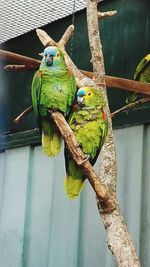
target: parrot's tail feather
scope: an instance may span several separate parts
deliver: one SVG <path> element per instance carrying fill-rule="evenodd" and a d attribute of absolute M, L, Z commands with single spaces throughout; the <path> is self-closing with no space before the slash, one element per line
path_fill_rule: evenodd
<path fill-rule="evenodd" d="M 50 137 L 43 132 L 45 131 L 42 131 L 42 147 L 44 151 L 47 156 L 52 156 L 51 147 Z"/>
<path fill-rule="evenodd" d="M 51 152 L 54 156 L 58 154 L 60 152 L 61 146 L 61 138 L 60 134 L 56 132 L 56 134 L 55 132 L 51 141 Z"/>
<path fill-rule="evenodd" d="M 47 156 L 55 156 L 60 152 L 61 146 L 61 136 L 57 130 L 55 126 L 55 129 L 54 126 L 48 122 L 47 121 L 43 121 L 42 124 L 42 147 Z"/>
<path fill-rule="evenodd" d="M 76 199 L 82 190 L 83 190 L 84 186 L 84 180 L 82 179 L 75 179 L 68 175 L 67 174 L 65 181 L 65 190 L 68 196 L 72 199 Z"/>

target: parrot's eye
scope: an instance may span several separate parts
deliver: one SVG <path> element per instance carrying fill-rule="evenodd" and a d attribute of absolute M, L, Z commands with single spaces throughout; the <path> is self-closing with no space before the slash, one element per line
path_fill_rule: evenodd
<path fill-rule="evenodd" d="M 56 56 L 59 57 L 60 55 L 58 52 Z"/>
<path fill-rule="evenodd" d="M 89 92 L 88 95 L 89 97 L 91 94 L 91 92 Z"/>

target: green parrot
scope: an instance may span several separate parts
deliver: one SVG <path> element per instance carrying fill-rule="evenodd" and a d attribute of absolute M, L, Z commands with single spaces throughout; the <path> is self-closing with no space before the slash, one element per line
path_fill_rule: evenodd
<path fill-rule="evenodd" d="M 102 108 L 105 106 L 105 102 L 101 93 L 100 90 L 92 87 L 81 87 L 77 92 L 77 101 L 78 105 L 75 105 L 76 109 L 70 114 L 68 122 L 70 127 L 72 130 L 76 138 L 78 143 L 81 148 L 87 159 L 89 159 L 91 164 L 94 165 L 101 149 L 105 141 L 107 135 L 108 129 L 108 122 L 105 114 Z M 65 181 L 65 190 L 67 194 L 71 199 L 75 199 L 79 195 L 82 190 L 84 186 L 84 182 L 86 178 L 82 170 L 76 163 L 72 158 L 65 146 L 65 153 L 66 173 L 67 173 Z"/>
<path fill-rule="evenodd" d="M 51 118 L 49 112 L 56 110 L 66 114 L 70 111 L 70 107 L 74 99 L 75 94 L 76 90 L 76 85 L 75 80 L 73 76 L 67 68 L 65 61 L 64 56 L 61 50 L 54 46 L 48 46 L 44 51 L 42 60 L 39 69 L 34 75 L 32 83 L 32 99 L 33 107 L 35 112 L 38 117 L 39 126 L 41 130 L 42 134 L 42 147 L 45 153 L 49 156 L 54 156 L 58 154 L 60 150 L 61 146 L 61 136 L 57 128 Z"/>
<path fill-rule="evenodd" d="M 134 80 L 144 83 L 150 83 L 150 54 L 149 54 L 143 58 L 138 65 L 135 72 L 134 76 Z M 126 100 L 126 102 L 127 104 L 135 101 L 137 97 L 137 93 L 135 92 L 136 93 L 131 93 L 131 94 Z"/>

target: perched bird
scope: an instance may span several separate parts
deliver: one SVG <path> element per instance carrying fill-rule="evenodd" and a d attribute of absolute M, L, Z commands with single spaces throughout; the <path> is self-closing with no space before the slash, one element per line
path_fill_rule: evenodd
<path fill-rule="evenodd" d="M 65 61 L 64 56 L 61 50 L 54 46 L 50 46 L 45 49 L 43 54 L 43 58 L 41 62 L 39 70 L 35 74 L 32 83 L 32 101 L 34 110 L 38 117 L 39 124 L 42 134 L 42 146 L 45 153 L 49 156 L 54 156 L 58 154 L 60 150 L 61 146 L 61 136 L 54 123 L 50 117 L 49 112 L 57 110 L 65 114 L 67 114 L 74 99 L 75 94 L 76 90 L 76 85 L 75 80 L 73 76 L 67 68 Z"/>
<path fill-rule="evenodd" d="M 77 97 L 78 109 L 76 106 L 76 110 L 71 113 L 68 122 L 76 138 L 79 145 L 84 153 L 90 161 L 93 166 L 105 141 L 107 134 L 108 128 L 108 124 L 107 120 L 106 115 L 103 110 L 104 105 L 105 107 L 105 102 L 101 93 L 99 89 L 87 87 L 81 87 L 77 92 Z M 72 158 L 65 146 L 65 153 L 66 171 L 67 175 L 65 181 L 65 190 L 67 194 L 70 198 L 75 199 L 79 195 L 82 190 L 84 186 L 84 181 L 86 178 L 82 170 L 81 169 Z"/>
<path fill-rule="evenodd" d="M 150 83 L 150 54 L 148 54 L 148 55 L 144 57 L 138 65 L 135 72 L 134 76 L 134 80 L 144 83 Z M 137 93 L 135 92 L 136 93 L 131 93 L 131 95 L 126 99 L 126 103 L 130 103 L 135 101 L 137 97 Z"/>

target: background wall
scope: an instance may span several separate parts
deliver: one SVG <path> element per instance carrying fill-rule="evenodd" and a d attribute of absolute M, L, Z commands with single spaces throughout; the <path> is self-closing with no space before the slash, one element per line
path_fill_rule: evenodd
<path fill-rule="evenodd" d="M 7 267 L 105 267 L 112 267 L 116 266 L 112 257 L 106 246 L 106 235 L 98 213 L 94 194 L 87 181 L 84 191 L 76 201 L 72 201 L 65 196 L 63 183 L 65 174 L 64 166 L 63 152 L 54 159 L 46 157 L 41 150 L 40 146 L 32 147 L 26 146 L 24 147 L 7 150 L 0 154 L 0 266 Z M 150 147 L 150 126 L 143 125 L 121 129 L 115 131 L 117 149 L 118 169 L 117 189 L 122 211 L 126 221 L 130 233 L 134 241 L 135 246 L 144 267 L 150 267 L 150 256 L 149 252 L 150 244 L 150 176 L 149 169 Z"/>

